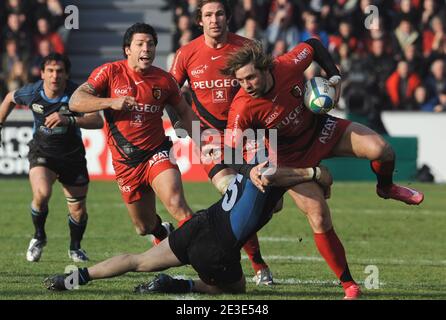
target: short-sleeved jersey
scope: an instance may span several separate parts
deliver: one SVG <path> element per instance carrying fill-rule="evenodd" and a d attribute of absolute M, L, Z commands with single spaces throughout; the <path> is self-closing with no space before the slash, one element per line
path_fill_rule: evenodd
<path fill-rule="evenodd" d="M 32 84 L 28 84 L 14 92 L 14 102 L 21 105 L 25 105 L 29 107 L 33 114 L 33 143 L 39 155 L 60 159 L 66 158 L 73 159 L 83 158 L 85 155 L 85 151 L 82 140 L 80 129 L 72 126 L 59 126 L 52 129 L 45 126 L 45 118 L 54 112 L 58 112 L 64 115 L 79 115 L 70 111 L 68 105 L 69 100 L 77 85 L 71 81 L 67 81 L 66 89 L 61 96 L 53 99 L 48 98 L 45 94 L 43 86 L 43 79 Z"/>
<path fill-rule="evenodd" d="M 226 144 L 233 148 L 239 147 L 242 142 L 241 132 L 249 128 L 256 129 L 277 129 L 278 144 L 277 149 L 278 157 L 297 151 L 307 148 L 314 137 L 316 126 L 317 116 L 307 109 L 303 104 L 304 84 L 304 70 L 309 66 L 313 59 L 313 50 L 311 46 L 305 43 L 301 43 L 284 55 L 277 58 L 274 62 L 274 66 L 271 72 L 274 80 L 273 88 L 263 96 L 258 98 L 253 98 L 243 90 L 239 91 L 232 103 L 228 117 L 228 129 L 232 129 L 232 140 L 225 139 Z"/>
<path fill-rule="evenodd" d="M 127 60 L 122 60 L 102 65 L 95 69 L 87 80 L 102 97 L 119 98 L 117 97 L 131 96 L 135 97 L 138 105 L 130 110 L 121 110 L 105 109 L 104 113 L 108 135 L 108 141 L 114 161 L 118 161 L 129 166 L 134 167 L 150 158 L 150 151 L 154 150 L 163 143 L 166 138 L 162 122 L 163 109 L 166 104 L 177 105 L 181 99 L 179 88 L 173 77 L 168 73 L 152 65 L 147 73 L 141 74 L 131 69 L 128 65 Z"/>
<path fill-rule="evenodd" d="M 250 40 L 232 33 L 228 33 L 227 43 L 222 47 L 217 49 L 209 47 L 205 44 L 204 35 L 200 36 L 178 50 L 173 64 L 170 71 L 181 87 L 187 79 L 192 91 L 192 108 L 199 118 L 203 126 L 223 130 L 226 126 L 227 116 L 230 105 L 239 88 L 239 84 L 236 79 L 222 75 L 220 71 L 225 65 L 228 54 L 241 47 Z"/>

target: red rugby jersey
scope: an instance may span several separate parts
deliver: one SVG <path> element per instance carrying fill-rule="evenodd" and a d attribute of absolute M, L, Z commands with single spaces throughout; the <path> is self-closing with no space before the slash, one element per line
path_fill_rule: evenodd
<path fill-rule="evenodd" d="M 104 110 L 108 139 L 108 144 L 111 148 L 113 159 L 123 163 L 132 162 L 141 162 L 148 151 L 152 150 L 162 144 L 165 139 L 165 135 L 162 122 L 163 111 L 165 104 L 177 105 L 180 101 L 181 97 L 178 85 L 170 74 L 152 65 L 146 74 L 137 73 L 128 66 L 127 59 L 102 65 L 95 69 L 87 80 L 102 97 L 109 97 L 113 98 L 127 96 L 135 96 L 138 106 L 128 110 L 119 110 L 108 109 Z"/>
<path fill-rule="evenodd" d="M 242 142 L 243 137 L 238 129 L 242 131 L 250 128 L 255 129 L 277 129 L 278 143 L 278 157 L 306 148 L 311 141 L 316 128 L 316 116 L 304 106 L 303 100 L 304 86 L 305 79 L 303 73 L 313 60 L 313 48 L 304 42 L 294 47 L 291 51 L 275 59 L 273 72 L 274 86 L 265 96 L 258 98 L 253 98 L 243 90 L 239 91 L 232 103 L 228 117 L 228 129 L 233 130 L 229 141 L 224 141 L 233 148 L 239 147 Z"/>
<path fill-rule="evenodd" d="M 239 85 L 236 79 L 222 75 L 219 70 L 225 67 L 227 54 L 241 47 L 250 40 L 232 33 L 228 33 L 227 43 L 222 47 L 217 49 L 209 47 L 205 44 L 204 35 L 200 36 L 178 50 L 170 71 L 181 87 L 187 79 L 193 94 L 193 100 L 192 107 L 202 123 L 205 126 L 222 130 L 225 129 L 229 107 L 235 95 L 239 89 Z"/>

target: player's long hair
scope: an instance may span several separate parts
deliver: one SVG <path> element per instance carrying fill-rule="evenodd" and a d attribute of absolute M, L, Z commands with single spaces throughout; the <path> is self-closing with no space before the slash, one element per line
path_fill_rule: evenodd
<path fill-rule="evenodd" d="M 225 0 L 199 0 L 197 6 L 195 20 L 198 25 L 199 25 L 199 21 L 200 23 L 202 19 L 202 10 L 203 6 L 209 3 L 215 3 L 213 2 L 219 3 L 223 5 L 227 21 L 229 21 L 231 17 L 232 12 L 230 7 L 227 1 Z"/>
<path fill-rule="evenodd" d="M 249 63 L 253 63 L 254 67 L 259 70 L 264 71 L 268 70 L 272 70 L 273 66 L 273 58 L 265 53 L 261 41 L 251 41 L 244 44 L 244 46 L 230 54 L 229 55 L 224 68 L 219 71 L 225 76 L 235 77 L 235 72 L 241 68 L 249 64 Z"/>
<path fill-rule="evenodd" d="M 136 33 L 148 34 L 152 36 L 154 41 L 155 45 L 156 46 L 158 42 L 157 34 L 155 30 L 151 25 L 144 23 L 135 23 L 126 30 L 123 40 L 122 48 L 124 57 L 127 58 L 127 54 L 125 53 L 125 49 L 126 47 L 130 47 L 133 36 Z"/>

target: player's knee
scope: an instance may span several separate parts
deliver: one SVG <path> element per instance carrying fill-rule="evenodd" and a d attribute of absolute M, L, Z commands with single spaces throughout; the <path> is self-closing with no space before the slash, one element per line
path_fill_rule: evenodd
<path fill-rule="evenodd" d="M 221 194 L 225 194 L 227 189 L 228 189 L 230 183 L 231 183 L 235 176 L 234 174 L 227 174 L 227 175 L 220 177 L 216 182 L 215 180 L 214 184 L 217 189 Z"/>
<path fill-rule="evenodd" d="M 180 191 L 172 193 L 172 194 L 169 198 L 166 205 L 167 205 L 169 212 L 175 214 L 179 212 L 181 212 L 185 210 L 187 206 L 184 197 Z"/>
<path fill-rule="evenodd" d="M 139 225 L 135 225 L 135 230 L 138 235 L 143 236 L 150 234 L 150 233 L 153 228 L 151 228 L 148 226 L 141 224 L 137 224 Z"/>
<path fill-rule="evenodd" d="M 34 192 L 33 197 L 33 202 L 39 207 L 47 207 L 51 196 L 51 192 L 50 191 L 43 188 L 40 188 Z"/>
<path fill-rule="evenodd" d="M 69 212 L 71 217 L 78 223 L 82 223 L 86 221 L 87 221 L 88 217 L 87 211 L 82 208 L 78 208 L 74 210 L 72 209 L 74 208 L 70 208 Z"/>
<path fill-rule="evenodd" d="M 392 148 L 382 137 L 378 136 L 373 140 L 373 143 L 369 143 L 368 146 L 369 152 L 369 159 L 372 160 L 377 160 L 386 161 L 393 160 L 394 156 L 394 153 Z"/>

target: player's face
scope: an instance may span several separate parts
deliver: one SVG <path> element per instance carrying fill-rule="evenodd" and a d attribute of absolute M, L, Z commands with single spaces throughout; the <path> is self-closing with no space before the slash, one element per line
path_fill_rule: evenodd
<path fill-rule="evenodd" d="M 215 39 L 222 37 L 227 34 L 227 18 L 225 12 L 224 7 L 221 3 L 215 2 L 205 4 L 202 8 L 202 13 L 201 20 L 199 23 L 203 28 L 203 32 L 205 36 Z"/>
<path fill-rule="evenodd" d="M 155 54 L 156 50 L 155 42 L 152 35 L 143 33 L 135 33 L 132 38 L 132 40 L 129 47 L 126 47 L 125 50 L 127 55 L 127 59 L 130 67 L 137 71 L 144 71 L 148 69 L 152 64 L 155 58 Z"/>
<path fill-rule="evenodd" d="M 263 96 L 267 90 L 267 71 L 263 71 L 259 70 L 254 67 L 253 63 L 249 63 L 236 71 L 235 74 L 236 79 L 239 81 L 240 85 L 251 97 L 256 98 Z"/>
<path fill-rule="evenodd" d="M 41 77 L 44 82 L 45 88 L 50 90 L 54 93 L 59 93 L 65 89 L 66 82 L 68 79 L 68 75 L 65 69 L 64 63 L 61 61 L 49 61 L 45 66 L 43 71 L 41 73 Z"/>

